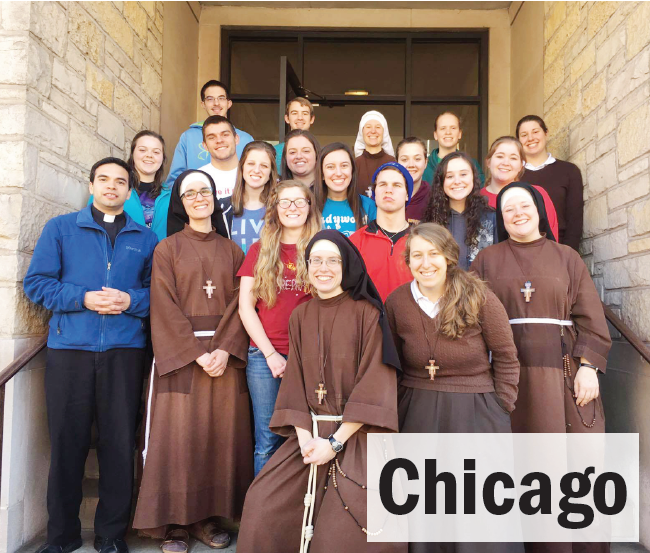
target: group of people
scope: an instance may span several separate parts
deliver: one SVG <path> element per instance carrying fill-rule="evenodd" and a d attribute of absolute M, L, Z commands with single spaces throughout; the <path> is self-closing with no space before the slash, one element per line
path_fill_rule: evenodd
<path fill-rule="evenodd" d="M 100 553 L 128 553 L 125 538 L 131 519 L 137 427 L 141 425 L 139 487 L 132 526 L 145 536 L 161 539 L 164 553 L 187 553 L 191 536 L 215 549 L 228 547 L 234 523 L 239 523 L 239 553 L 351 551 L 401 552 L 523 550 L 523 544 L 366 543 L 367 536 L 383 532 L 366 524 L 368 432 L 604 432 L 604 418 L 597 373 L 605 371 L 610 338 L 596 289 L 577 251 L 582 229 L 582 181 L 576 166 L 553 158 L 546 150 L 547 128 L 539 116 L 523 117 L 513 136 L 496 139 L 483 166 L 459 149 L 461 118 L 450 112 L 440 113 L 433 126 L 439 148 L 430 153 L 419 137 L 405 138 L 393 149 L 385 118 L 374 110 L 363 115 L 354 149 L 340 142 L 321 147 L 309 128 L 316 121 L 311 103 L 303 97 L 288 102 L 285 119 L 291 130 L 276 148 L 237 129 L 226 116 L 232 104 L 226 85 L 210 80 L 200 91 L 207 118 L 181 135 L 167 180 L 163 178 L 166 145 L 159 134 L 145 130 L 134 136 L 128 161 L 108 157 L 97 162 L 90 171 L 88 207 L 51 220 L 44 226 L 23 285 L 29 299 L 51 310 L 45 387 L 52 450 L 47 499 L 49 517 L 47 542 L 38 553 L 69 553 L 81 546 L 79 514 L 85 461 L 95 419 L 100 473 L 95 546 Z M 524 544 L 527 551 L 608 551 L 609 544 Z"/>

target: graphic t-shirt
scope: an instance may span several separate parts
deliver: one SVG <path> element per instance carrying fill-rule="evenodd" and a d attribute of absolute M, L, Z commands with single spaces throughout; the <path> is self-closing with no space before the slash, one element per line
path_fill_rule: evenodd
<path fill-rule="evenodd" d="M 296 270 L 297 248 L 295 244 L 281 244 L 280 258 L 284 266 L 282 288 L 278 293 L 275 305 L 269 309 L 263 300 L 258 300 L 256 306 L 257 313 L 267 336 L 276 351 L 284 355 L 288 355 L 289 349 L 289 319 L 294 309 L 299 305 L 310 300 L 313 296 L 296 286 Z M 260 249 L 260 242 L 255 242 L 249 249 L 243 264 L 240 268 L 237 276 L 254 277 L 254 272 Z M 251 347 L 257 347 L 252 340 Z"/>
<path fill-rule="evenodd" d="M 349 237 L 357 230 L 356 220 L 352 210 L 347 199 L 339 201 L 328 198 L 324 206 L 322 214 L 323 229 L 334 229 Z M 364 220 L 361 223 L 360 228 L 376 218 L 377 212 L 375 202 L 366 196 L 360 195 L 361 206 L 365 214 Z"/>
<path fill-rule="evenodd" d="M 250 248 L 252 244 L 256 243 L 259 239 L 261 230 L 264 223 L 265 211 L 265 206 L 258 209 L 250 210 L 245 208 L 241 217 L 233 216 L 231 232 L 231 239 L 246 253 Z"/>
<path fill-rule="evenodd" d="M 232 195 L 234 189 L 237 173 L 237 168 L 227 171 L 223 171 L 216 168 L 210 163 L 209 163 L 199 168 L 199 169 L 209 174 L 214 180 L 216 188 L 216 195 L 218 199 Z"/>
<path fill-rule="evenodd" d="M 150 197 L 150 193 L 153 186 L 153 183 L 140 182 L 138 186 L 139 190 L 139 197 L 143 210 L 145 225 L 150 229 L 153 221 L 155 205 L 155 198 Z"/>

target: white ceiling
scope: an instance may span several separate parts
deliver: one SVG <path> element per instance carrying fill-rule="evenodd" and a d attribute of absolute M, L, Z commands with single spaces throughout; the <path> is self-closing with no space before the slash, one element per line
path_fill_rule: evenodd
<path fill-rule="evenodd" d="M 509 9 L 511 2 L 507 1 L 386 1 L 379 2 L 368 0 L 344 1 L 260 1 L 233 0 L 235 1 L 201 1 L 200 4 L 207 6 L 237 6 L 283 8 L 322 8 L 330 9 L 334 8 L 357 9 L 365 9 L 369 8 L 380 9 L 445 9 L 464 10 L 477 9 L 486 10 Z"/>

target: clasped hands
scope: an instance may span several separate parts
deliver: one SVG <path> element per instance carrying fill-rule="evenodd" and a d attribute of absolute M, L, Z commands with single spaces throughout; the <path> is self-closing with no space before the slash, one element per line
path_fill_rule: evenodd
<path fill-rule="evenodd" d="M 335 457 L 336 453 L 333 449 L 329 440 L 321 437 L 312 438 L 309 432 L 309 438 L 304 444 L 300 444 L 300 448 L 304 463 L 307 464 L 323 465 L 329 462 Z"/>
<path fill-rule="evenodd" d="M 131 302 L 131 298 L 129 294 L 113 288 L 103 287 L 101 291 L 90 291 L 85 293 L 84 300 L 84 306 L 88 309 L 104 315 L 115 315 L 120 314 L 124 311 L 129 308 Z"/>
<path fill-rule="evenodd" d="M 226 369 L 229 358 L 229 353 L 219 349 L 217 349 L 211 353 L 205 353 L 195 360 L 210 377 L 219 377 L 223 375 Z"/>

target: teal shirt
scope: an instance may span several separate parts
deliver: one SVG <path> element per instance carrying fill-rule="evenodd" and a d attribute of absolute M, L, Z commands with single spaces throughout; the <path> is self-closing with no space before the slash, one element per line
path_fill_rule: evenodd
<path fill-rule="evenodd" d="M 348 200 L 336 201 L 328 198 L 324 206 L 322 214 L 322 225 L 323 229 L 334 229 L 349 237 L 357 230 L 357 224 L 352 209 L 349 204 Z M 361 223 L 361 226 L 368 224 L 371 221 L 376 219 L 377 212 L 375 202 L 371 199 L 363 195 L 359 195 L 361 203 L 362 209 L 365 213 L 364 219 Z"/>
<path fill-rule="evenodd" d="M 439 148 L 433 150 L 429 156 L 427 166 L 423 174 L 422 180 L 433 184 L 435 172 L 441 160 L 439 156 Z M 476 160 L 472 159 L 475 168 L 478 173 L 481 184 L 483 187 L 485 183 L 485 177 L 480 164 Z"/>
<path fill-rule="evenodd" d="M 281 162 L 282 156 L 284 149 L 284 142 L 278 144 L 274 146 L 276 153 L 276 163 L 277 165 L 278 173 L 281 173 Z"/>
<path fill-rule="evenodd" d="M 171 189 L 164 186 L 159 196 L 155 199 L 154 210 L 154 214 L 151 229 L 156 235 L 160 241 L 167 237 L 167 218 L 171 194 Z M 136 190 L 132 189 L 131 195 L 124 205 L 124 211 L 137 223 L 146 227 L 144 217 L 143 208 Z M 93 200 L 92 194 L 88 200 L 88 205 L 92 204 Z"/>

